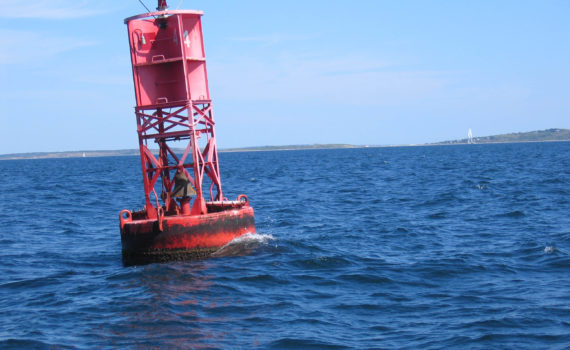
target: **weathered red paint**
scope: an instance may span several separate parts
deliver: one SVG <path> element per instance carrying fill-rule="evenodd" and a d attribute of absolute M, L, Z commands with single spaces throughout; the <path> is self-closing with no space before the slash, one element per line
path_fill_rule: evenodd
<path fill-rule="evenodd" d="M 196 252 L 200 257 L 224 245 L 242 234 L 255 232 L 254 213 L 245 194 L 240 196 L 237 201 L 228 201 L 223 195 L 215 132 L 215 123 L 208 83 L 200 11 L 169 11 L 165 0 L 158 0 L 158 11 L 126 18 L 128 28 L 136 103 L 135 110 L 145 197 L 145 208 L 139 212 L 121 211 L 120 216 L 121 237 L 124 256 L 136 256 L 153 255 L 172 252 Z M 197 194 L 192 200 L 188 197 L 177 198 L 173 193 L 175 173 L 183 173 Z M 202 187 L 205 178 L 211 183 L 205 194 Z M 179 147 L 185 143 L 182 154 L 177 154 L 173 142 Z M 153 152 L 151 146 L 159 149 L 157 156 Z"/>
<path fill-rule="evenodd" d="M 121 223 L 121 234 L 123 249 L 133 252 L 141 252 L 149 250 L 168 249 L 219 248 L 235 238 L 247 233 L 255 232 L 253 207 L 245 206 L 241 208 L 231 209 L 215 213 L 193 216 L 166 216 L 162 221 L 162 230 L 158 220 L 126 220 Z"/>
<path fill-rule="evenodd" d="M 202 258 L 214 252 L 232 240 L 244 234 L 255 232 L 254 213 L 253 208 L 246 206 L 239 208 L 231 208 L 218 212 L 195 216 L 165 216 L 160 225 L 158 220 L 133 220 L 130 211 L 127 218 L 121 217 L 121 238 L 123 249 L 123 255 L 126 261 L 146 262 L 172 260 Z"/>

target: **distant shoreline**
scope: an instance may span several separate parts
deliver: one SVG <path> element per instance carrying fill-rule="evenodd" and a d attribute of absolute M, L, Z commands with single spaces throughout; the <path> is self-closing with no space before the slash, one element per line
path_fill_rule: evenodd
<path fill-rule="evenodd" d="M 318 150 L 331 149 L 349 149 L 372 148 L 405 147 L 442 146 L 463 145 L 469 144 L 467 139 L 459 139 L 461 140 L 446 141 L 433 143 L 421 144 L 383 145 L 365 145 L 331 144 L 295 145 L 273 146 L 267 146 L 236 148 L 220 149 L 219 153 L 251 152 L 274 151 Z M 479 137 L 473 138 L 472 144 L 494 144 L 517 143 L 548 142 L 565 142 L 570 141 L 570 130 L 566 129 L 549 129 L 547 130 Z M 139 156 L 139 149 L 128 149 L 126 150 L 109 150 L 54 152 L 38 152 L 7 154 L 0 155 L 0 160 L 37 159 L 50 159 L 94 157 L 129 156 Z"/>

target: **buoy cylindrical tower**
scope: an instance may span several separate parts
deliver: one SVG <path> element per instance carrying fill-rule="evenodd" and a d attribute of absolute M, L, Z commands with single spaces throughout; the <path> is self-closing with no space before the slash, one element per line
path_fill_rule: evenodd
<path fill-rule="evenodd" d="M 136 103 L 135 109 L 145 200 L 144 209 L 137 211 L 123 210 L 120 214 L 120 225 L 123 256 L 127 261 L 184 259 L 206 256 L 238 236 L 255 232 L 253 208 L 249 204 L 247 196 L 241 195 L 234 201 L 227 200 L 223 195 L 218 154 L 215 135 L 215 122 L 208 85 L 201 19 L 202 11 L 181 10 L 169 11 L 165 0 L 159 0 L 157 10 L 125 19 L 128 29 Z"/>

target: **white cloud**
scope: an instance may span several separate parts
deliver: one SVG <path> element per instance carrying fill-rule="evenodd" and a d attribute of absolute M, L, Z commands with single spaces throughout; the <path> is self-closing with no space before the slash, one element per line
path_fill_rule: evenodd
<path fill-rule="evenodd" d="M 96 43 L 89 41 L 66 37 L 62 37 L 46 36 L 40 33 L 19 31 L 0 29 L 0 46 L 3 48 L 0 51 L 0 64 L 24 63 L 33 60 L 38 61 L 39 59 L 55 55 L 59 53 L 82 47 L 95 45 Z"/>
<path fill-rule="evenodd" d="M 106 6 L 107 1 L 100 1 L 56 0 L 28 0 L 24 1 L 0 0 L 0 18 L 20 18 L 43 19 L 62 19 L 81 18 L 100 14 L 108 12 L 108 6 Z"/>
<path fill-rule="evenodd" d="M 254 57 L 240 58 L 233 57 L 231 62 L 210 62 L 210 73 L 211 85 L 217 93 L 226 97 L 247 100 L 290 100 L 307 102 L 312 100 L 321 103 L 333 103 L 375 105 L 395 105 L 410 104 L 432 98 L 441 94 L 451 79 L 449 73 L 433 71 L 418 71 L 398 69 L 389 63 L 377 58 L 360 56 L 334 57 L 304 57 L 292 55 L 285 55 L 277 58 L 262 59 Z"/>
<path fill-rule="evenodd" d="M 409 110 L 429 110 L 435 113 L 447 114 L 454 110 L 462 113 L 487 111 L 486 107 L 502 108 L 507 105 L 511 109 L 528 105 L 528 101 L 533 91 L 525 84 L 502 79 L 480 80 L 476 72 L 466 71 L 438 70 L 427 67 L 416 68 L 404 67 L 367 53 L 331 56 L 312 54 L 287 53 L 279 55 L 251 55 L 245 56 L 225 55 L 223 61 L 209 60 L 208 65 L 210 84 L 214 98 L 220 98 L 247 101 L 262 101 L 316 103 L 369 106 L 397 107 Z"/>

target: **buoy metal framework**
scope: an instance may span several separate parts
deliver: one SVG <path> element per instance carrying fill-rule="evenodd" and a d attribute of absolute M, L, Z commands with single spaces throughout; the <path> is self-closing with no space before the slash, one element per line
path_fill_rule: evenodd
<path fill-rule="evenodd" d="M 242 234 L 255 232 L 253 208 L 249 206 L 248 196 L 242 195 L 230 202 L 223 194 L 215 132 L 215 122 L 208 85 L 201 19 L 203 12 L 190 10 L 168 10 L 166 0 L 159 0 L 157 10 L 125 19 L 128 29 L 136 104 L 135 108 L 145 200 L 145 207 L 139 211 L 122 210 L 120 214 L 120 222 L 123 257 L 131 259 L 148 258 L 169 259 L 174 258 L 202 257 Z M 158 148 L 158 155 L 153 154 L 152 148 Z"/>

